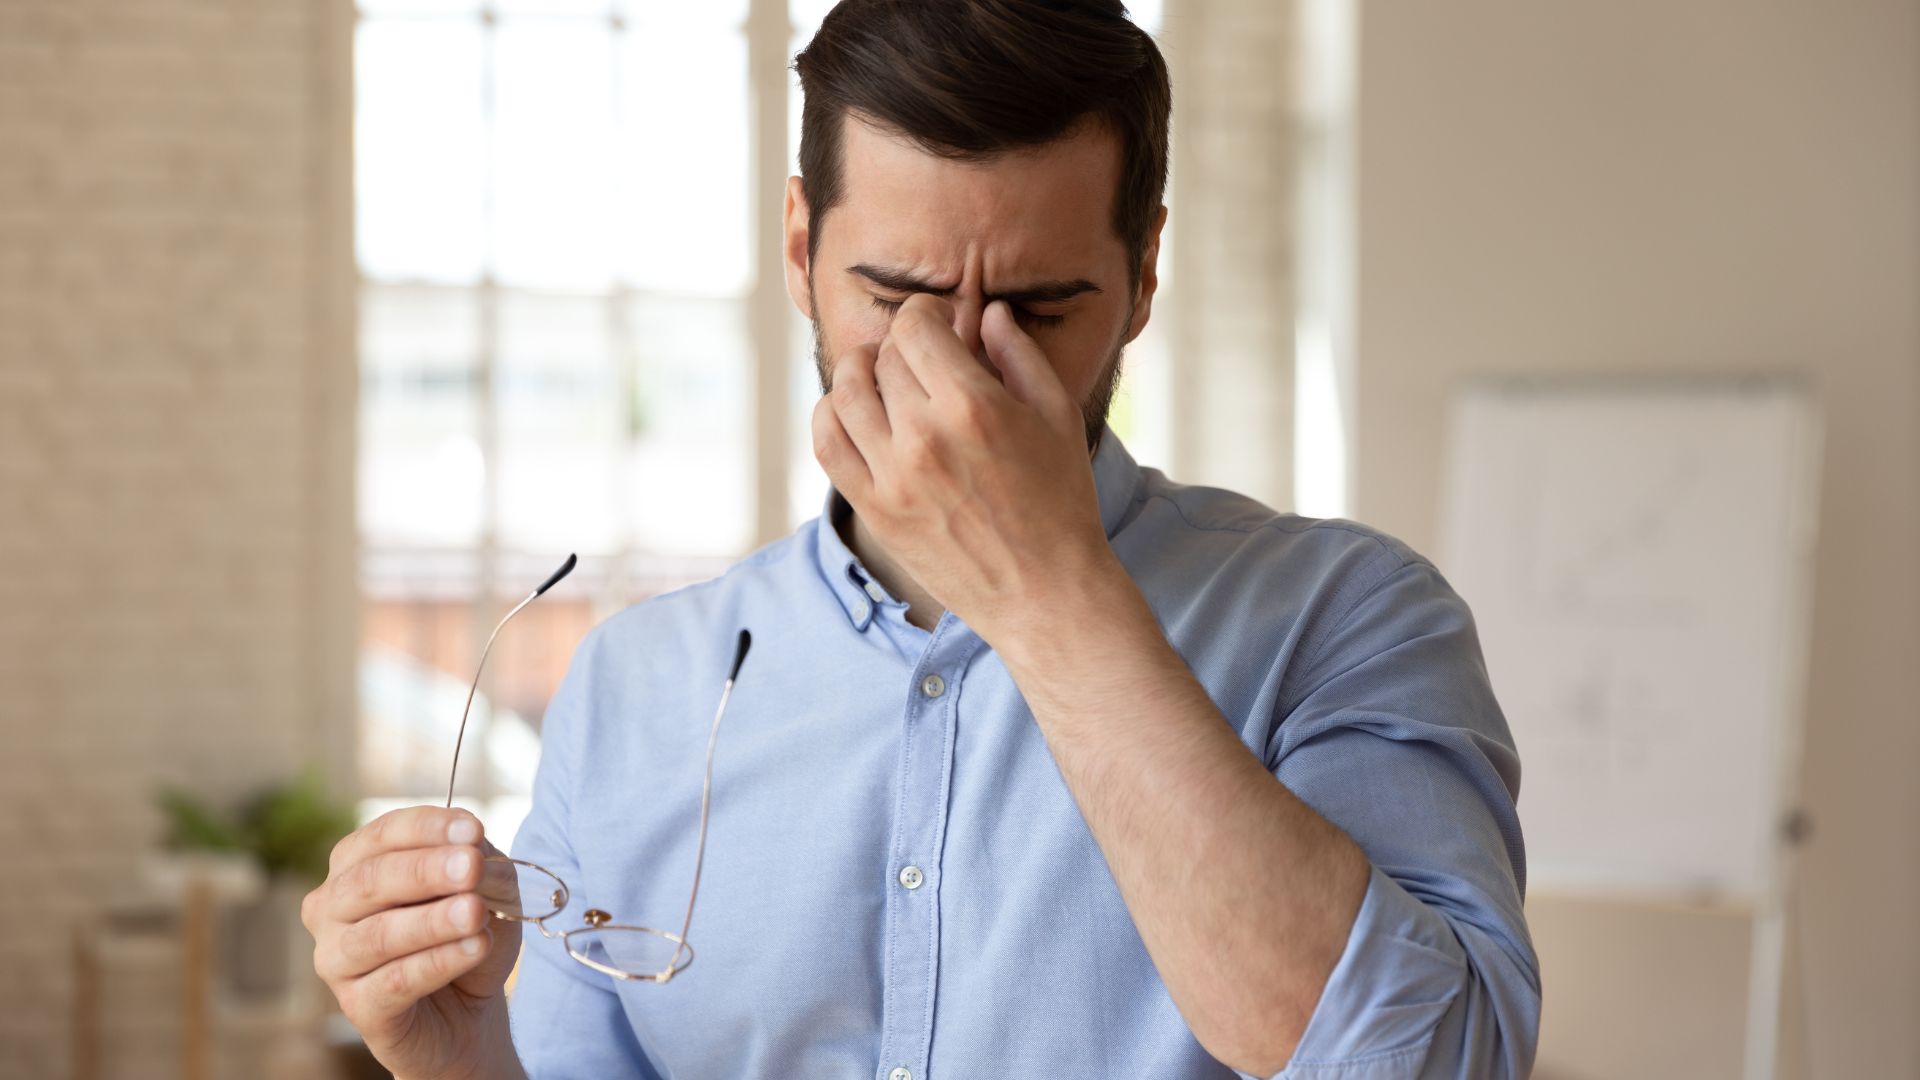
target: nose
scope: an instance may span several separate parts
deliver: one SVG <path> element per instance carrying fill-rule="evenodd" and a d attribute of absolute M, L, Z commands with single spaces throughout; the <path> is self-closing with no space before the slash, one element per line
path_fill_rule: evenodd
<path fill-rule="evenodd" d="M 953 329 L 974 356 L 982 360 L 986 359 L 982 336 L 981 325 L 984 313 L 984 304 L 979 297 L 960 298 L 956 296 L 951 301 L 954 313 Z"/>

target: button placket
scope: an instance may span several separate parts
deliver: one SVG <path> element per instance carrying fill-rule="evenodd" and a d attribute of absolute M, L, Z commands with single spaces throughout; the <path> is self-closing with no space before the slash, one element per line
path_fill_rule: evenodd
<path fill-rule="evenodd" d="M 949 685 L 945 671 L 957 680 L 973 654 L 985 644 L 948 614 L 932 632 L 912 671 L 905 699 L 899 824 L 890 846 L 894 875 L 889 890 L 887 972 L 883 1000 L 884 1027 L 878 1076 L 894 1075 L 883 1070 L 898 1069 L 906 1077 L 924 1069 L 931 1035 L 933 986 L 937 979 L 941 913 L 935 882 L 945 830 L 957 720 L 958 682 Z"/>

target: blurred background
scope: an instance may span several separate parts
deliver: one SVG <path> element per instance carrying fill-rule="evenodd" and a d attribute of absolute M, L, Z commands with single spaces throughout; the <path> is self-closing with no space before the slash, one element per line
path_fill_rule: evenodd
<path fill-rule="evenodd" d="M 716 572 L 817 513 L 826 488 L 805 435 L 816 387 L 807 332 L 781 287 L 776 236 L 800 109 L 789 61 L 831 5 L 825 0 L 0 0 L 0 831 L 11 867 L 0 897 L 0 1078 L 370 1076 L 316 980 L 295 909 L 336 835 L 392 806 L 441 800 L 461 703 L 486 632 L 570 551 L 581 567 L 502 635 L 469 730 L 459 793 L 504 848 L 526 808 L 544 706 L 586 629 L 625 605 Z M 1920 5 L 1906 0 L 1363 4 L 1333 0 L 1154 0 L 1130 7 L 1166 50 L 1175 83 L 1173 206 L 1155 321 L 1130 352 L 1112 424 L 1141 463 L 1308 515 L 1355 517 L 1444 556 L 1457 392 L 1484 376 L 1788 377 L 1823 418 L 1812 548 L 1794 547 L 1805 591 L 1777 677 L 1798 743 L 1782 752 L 1783 802 L 1812 822 L 1777 890 L 1778 952 L 1753 949 L 1758 904 L 1535 887 L 1527 904 L 1546 983 L 1539 1077 L 1739 1077 L 1755 1061 L 1753 986 L 1779 987 L 1758 1025 L 1782 1077 L 1920 1077 L 1920 706 Z M 1484 616 L 1496 689 L 1514 672 L 1490 644 L 1512 628 Z M 1531 719 L 1503 693 L 1526 762 Z"/>

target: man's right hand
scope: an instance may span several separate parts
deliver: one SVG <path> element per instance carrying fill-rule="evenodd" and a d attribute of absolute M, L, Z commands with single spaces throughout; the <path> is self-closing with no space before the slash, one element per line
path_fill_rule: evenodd
<path fill-rule="evenodd" d="M 470 812 L 420 805 L 389 812 L 343 839 L 333 850 L 328 879 L 303 899 L 301 919 L 316 941 L 314 966 L 379 1063 L 406 1080 L 522 1075 L 511 1047 L 503 987 L 520 951 L 520 924 L 491 917 L 479 894 L 485 855 L 499 853 L 484 840 L 480 823 Z"/>

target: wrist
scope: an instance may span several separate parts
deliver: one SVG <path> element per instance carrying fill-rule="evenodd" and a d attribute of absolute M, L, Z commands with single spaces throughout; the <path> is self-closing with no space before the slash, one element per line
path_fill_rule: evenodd
<path fill-rule="evenodd" d="M 1017 679 L 1022 671 L 1037 670 L 1060 671 L 1099 657 L 1102 664 L 1113 663 L 1117 652 L 1141 644 L 1165 641 L 1156 617 L 1118 557 L 1103 543 L 1098 549 L 1049 576 L 1047 589 L 1035 592 L 994 636 L 983 633 Z"/>
<path fill-rule="evenodd" d="M 488 1011 L 497 1015 L 497 1020 L 490 1016 L 485 1029 L 488 1033 L 484 1063 L 478 1076 L 484 1080 L 527 1080 L 527 1075 L 513 1043 L 506 996 L 503 994 L 495 997 Z"/>

